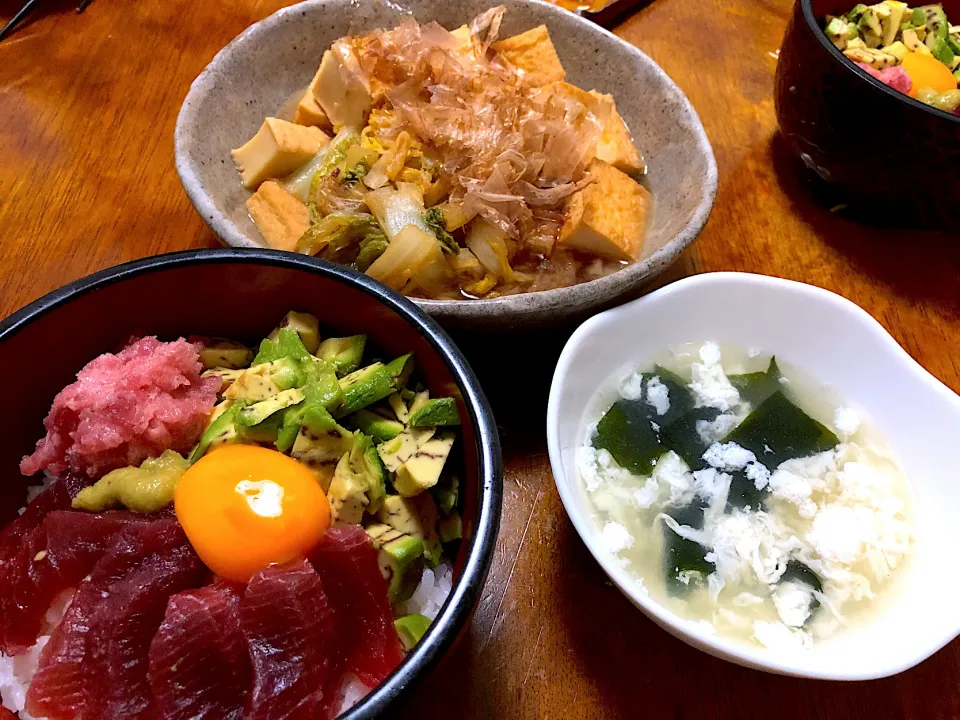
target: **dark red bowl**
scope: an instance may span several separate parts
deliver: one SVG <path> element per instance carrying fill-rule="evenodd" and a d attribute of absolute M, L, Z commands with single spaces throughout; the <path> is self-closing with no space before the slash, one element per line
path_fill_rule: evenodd
<path fill-rule="evenodd" d="M 454 584 L 450 596 L 429 631 L 396 671 L 340 720 L 364 720 L 391 716 L 393 703 L 436 665 L 468 622 L 479 599 L 495 548 L 503 494 L 501 454 L 495 420 L 482 390 L 467 361 L 444 331 L 408 300 L 361 273 L 299 254 L 265 250 L 217 249 L 182 252 L 156 256 L 111 268 L 60 288 L 0 322 L 0 364 L 9 376 L 5 396 L 10 413 L 0 444 L 0 528 L 16 515 L 31 481 L 18 475 L 18 463 L 43 433 L 42 421 L 56 393 L 71 381 L 84 364 L 101 353 L 115 349 L 133 334 L 155 334 L 167 339 L 190 334 L 256 339 L 291 307 L 314 313 L 328 327 L 341 334 L 365 331 L 375 346 L 393 355 L 413 351 L 423 380 L 435 394 L 451 395 L 462 400 L 460 443 L 464 458 L 462 493 L 463 538 L 454 567 Z"/>
<path fill-rule="evenodd" d="M 822 31 L 826 14 L 841 15 L 854 6 L 855 0 L 797 0 L 780 49 L 775 95 L 776 111 L 782 135 L 803 163 L 834 188 L 837 201 L 864 208 L 877 224 L 956 229 L 960 226 L 960 117 L 930 107 L 877 81 L 843 56 Z M 943 5 L 952 22 L 960 22 L 960 0 L 944 0 Z"/>

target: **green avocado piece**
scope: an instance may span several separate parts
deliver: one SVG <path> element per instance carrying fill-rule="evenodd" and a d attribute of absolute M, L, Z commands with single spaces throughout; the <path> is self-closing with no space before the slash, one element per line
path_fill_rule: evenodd
<path fill-rule="evenodd" d="M 394 625 L 405 651 L 409 652 L 417 645 L 420 640 L 426 633 L 432 623 L 430 619 L 420 614 L 411 614 L 395 620 Z"/>
<path fill-rule="evenodd" d="M 771 358 L 766 371 L 727 376 L 729 381 L 739 391 L 741 399 L 748 402 L 755 408 L 771 395 L 781 388 L 780 378 L 781 374 L 775 358 Z"/>
<path fill-rule="evenodd" d="M 449 475 L 443 479 L 432 489 L 432 493 L 439 508 L 444 514 L 448 514 L 452 512 L 457 504 L 459 485 L 459 478 L 455 475 Z"/>
<path fill-rule="evenodd" d="M 343 417 L 374 403 L 384 399 L 394 392 L 394 380 L 386 366 L 381 363 L 375 363 L 355 371 L 341 378 L 339 382 L 340 388 L 343 395 L 343 403 L 335 412 L 336 417 Z"/>
<path fill-rule="evenodd" d="M 336 370 L 337 375 L 341 377 L 357 370 L 360 366 L 367 339 L 367 335 L 356 335 L 347 337 L 330 338 L 320 343 L 316 352 L 316 356 L 333 364 Z"/>
<path fill-rule="evenodd" d="M 406 497 L 411 497 L 419 494 L 437 484 L 447 459 L 454 443 L 455 436 L 453 432 L 447 431 L 433 437 L 418 447 L 415 453 L 410 457 L 395 471 L 394 486 L 398 493 Z"/>
<path fill-rule="evenodd" d="M 239 435 L 236 426 L 236 418 L 243 405 L 242 403 L 232 403 L 211 422 L 204 433 L 189 459 L 191 464 L 196 462 L 208 452 L 224 444 L 239 442 Z"/>
<path fill-rule="evenodd" d="M 912 10 L 911 16 L 909 22 L 912 27 L 921 27 L 926 25 L 926 15 L 923 9 L 918 7 Z"/>
<path fill-rule="evenodd" d="M 264 363 L 255 364 L 241 373 L 224 393 L 224 397 L 234 400 L 243 400 L 251 402 L 257 402 L 268 399 L 282 391 L 303 385 L 306 377 L 299 364 L 290 358 L 282 358 Z"/>
<path fill-rule="evenodd" d="M 295 330 L 287 328 L 277 330 L 277 340 L 265 339 L 261 342 L 257 356 L 253 360 L 253 365 L 274 361 L 285 358 L 295 361 L 307 360 L 311 357 L 299 335 Z"/>
<path fill-rule="evenodd" d="M 858 2 L 844 17 L 848 22 L 857 23 L 864 12 L 868 9 L 867 5 Z"/>
<path fill-rule="evenodd" d="M 414 357 L 412 353 L 408 353 L 395 359 L 386 365 L 386 367 L 394 381 L 394 389 L 398 391 L 406 387 L 406 384 L 413 372 L 415 365 Z"/>
<path fill-rule="evenodd" d="M 267 400 L 245 406 L 239 411 L 236 421 L 237 427 L 242 433 L 262 423 L 276 413 L 280 411 L 300 403 L 304 400 L 304 392 L 300 389 L 292 388 L 281 392 Z"/>
<path fill-rule="evenodd" d="M 432 568 L 439 563 L 442 552 L 442 546 L 436 530 L 438 516 L 436 506 L 431 496 L 427 492 L 416 497 L 408 498 L 396 495 L 388 495 L 376 515 L 379 520 L 400 531 L 418 538 L 423 542 L 425 557 Z"/>
<path fill-rule="evenodd" d="M 317 404 L 312 404 L 304 409 L 298 433 L 292 447 L 291 456 L 310 467 L 315 467 L 323 463 L 339 460 L 355 446 L 355 434 L 340 425 L 325 408 Z"/>
<path fill-rule="evenodd" d="M 403 423 L 370 410 L 362 409 L 357 411 L 354 417 L 358 428 L 378 442 L 389 440 L 393 439 L 405 429 Z"/>
<path fill-rule="evenodd" d="M 278 327 L 267 338 L 274 342 L 279 342 L 281 330 L 286 329 L 292 330 L 297 333 L 307 353 L 315 353 L 320 343 L 319 322 L 317 318 L 311 314 L 294 311 L 290 311 L 285 316 Z"/>
<path fill-rule="evenodd" d="M 424 547 L 422 541 L 418 538 L 398 530 L 384 523 L 377 523 L 364 528 L 378 552 L 378 562 L 383 576 L 387 580 L 391 603 L 396 604 L 404 602 L 410 598 L 421 581 L 424 567 Z"/>
<path fill-rule="evenodd" d="M 761 463 L 773 470 L 788 459 L 805 457 L 832 449 L 839 444 L 839 439 L 826 427 L 810 417 L 788 399 L 781 389 L 764 401 L 737 427 L 723 441 L 733 442 L 753 452 Z"/>
<path fill-rule="evenodd" d="M 202 348 L 200 353 L 201 361 L 206 369 L 220 368 L 233 369 L 247 368 L 254 358 L 253 351 L 242 344 L 229 340 L 217 338 L 201 338 Z"/>
<path fill-rule="evenodd" d="M 941 4 L 923 6 L 916 8 L 924 13 L 923 24 L 926 28 L 926 35 L 924 42 L 932 52 L 937 45 L 939 40 L 945 40 L 949 32 L 949 26 L 946 14 Z"/>
<path fill-rule="evenodd" d="M 955 57 L 954 52 L 946 38 L 937 38 L 932 47 L 931 52 L 934 57 L 949 68 L 951 68 Z"/>
<path fill-rule="evenodd" d="M 174 489 L 189 466 L 189 462 L 173 450 L 166 450 L 158 458 L 148 458 L 138 467 L 125 467 L 110 472 L 93 485 L 82 490 L 72 501 L 73 508 L 93 512 L 100 512 L 120 505 L 135 512 L 148 513 L 158 512 L 172 503 Z"/>
<path fill-rule="evenodd" d="M 438 523 L 438 530 L 442 543 L 448 543 L 462 538 L 462 521 L 459 512 L 454 511 L 441 518 Z"/>
<path fill-rule="evenodd" d="M 364 512 L 375 514 L 380 508 L 386 495 L 386 471 L 370 438 L 358 432 L 354 437 L 351 449 L 341 457 L 334 474 L 328 493 L 331 506 L 331 516 L 339 525 L 358 524 L 362 519 Z"/>
<path fill-rule="evenodd" d="M 410 414 L 408 424 L 413 427 L 430 426 L 453 426 L 461 424 L 456 401 L 453 397 L 445 397 L 428 400 L 418 409 Z"/>

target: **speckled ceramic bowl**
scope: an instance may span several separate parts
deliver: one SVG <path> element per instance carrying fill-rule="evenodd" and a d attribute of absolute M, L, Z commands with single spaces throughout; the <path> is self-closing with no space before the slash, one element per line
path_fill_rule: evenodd
<path fill-rule="evenodd" d="M 641 286 L 666 268 L 696 237 L 708 218 L 717 190 L 717 170 L 712 150 L 698 116 L 682 92 L 649 57 L 591 22 L 549 4 L 532 0 L 503 0 L 508 10 L 500 36 L 508 36 L 545 22 L 549 28 L 571 83 L 613 94 L 619 109 L 647 160 L 655 204 L 644 256 L 638 263 L 604 278 L 572 287 L 482 301 L 415 301 L 438 320 L 452 325 L 497 328 L 551 324 L 583 314 L 637 292 Z M 424 23 L 434 19 L 446 27 L 458 26 L 491 6 L 491 0 L 401 0 L 392 3 L 385 0 L 309 0 L 282 10 L 246 30 L 222 50 L 194 82 L 180 112 L 175 132 L 176 166 L 187 193 L 200 214 L 224 243 L 238 247 L 260 247 L 263 241 L 244 208 L 249 193 L 242 187 L 229 153 L 253 136 L 265 117 L 274 114 L 311 81 L 324 51 L 337 37 L 378 27 L 392 28 L 411 14 Z"/>

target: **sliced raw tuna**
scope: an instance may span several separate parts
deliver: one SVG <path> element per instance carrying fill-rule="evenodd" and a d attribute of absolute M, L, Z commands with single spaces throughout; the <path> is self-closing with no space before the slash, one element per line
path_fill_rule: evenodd
<path fill-rule="evenodd" d="M 240 627 L 240 591 L 224 583 L 176 594 L 169 599 L 164 620 L 150 646 L 149 661 L 149 676 L 156 710 L 164 720 L 240 720 L 243 716 L 250 689 L 250 661 L 244 636 Z"/>
<path fill-rule="evenodd" d="M 56 397 L 44 422 L 47 434 L 38 442 L 34 453 L 23 458 L 20 467 L 22 473 L 29 476 L 44 469 L 58 475 L 68 469 L 94 478 L 121 466 L 140 464 L 145 458 L 158 456 L 168 448 L 185 454 L 193 446 L 203 430 L 221 384 L 219 378 L 201 378 L 200 346 L 181 340 L 160 343 L 155 336 L 136 340 L 117 354 L 107 353 L 91 361 L 77 374 L 77 381 L 63 389 Z"/>
<path fill-rule="evenodd" d="M 401 662 L 403 654 L 393 622 L 393 616 L 386 582 L 378 566 L 377 555 L 366 532 L 359 526 L 330 529 L 312 555 L 311 560 L 333 602 L 342 638 L 346 672 L 352 673 L 365 684 L 372 687 L 383 681 Z"/>
<path fill-rule="evenodd" d="M 65 590 L 75 587 L 85 578 L 116 540 L 121 531 L 132 525 L 141 526 L 151 521 L 142 516 L 126 512 L 95 514 L 64 510 L 54 510 L 46 515 L 42 523 L 23 538 L 17 554 L 6 563 L 0 594 L 0 648 L 9 655 L 18 654 L 33 645 L 44 630 L 43 618 L 55 598 Z"/>
<path fill-rule="evenodd" d="M 4 707 L 0 706 L 0 720 L 18 720 L 16 715 L 12 712 Z"/>
<path fill-rule="evenodd" d="M 324 705 L 324 686 L 328 676 L 330 658 L 337 655 L 338 644 L 337 625 L 321 579 L 308 562 L 301 561 L 284 566 L 271 566 L 255 575 L 248 585 L 241 603 L 242 628 L 247 639 L 253 670 L 253 684 L 250 706 L 250 720 L 310 719 L 319 717 Z"/>
<path fill-rule="evenodd" d="M 30 714 L 52 720 L 90 720 L 102 718 L 156 718 L 147 672 L 149 646 L 163 619 L 168 600 L 173 594 L 198 586 L 208 575 L 175 519 L 165 519 L 126 528 L 96 566 L 87 581 L 82 582 L 67 613 L 41 654 L 39 667 L 27 694 L 26 709 Z"/>
<path fill-rule="evenodd" d="M 91 480 L 83 476 L 68 475 L 61 479 L 57 480 L 38 495 L 26 506 L 25 511 L 0 531 L 0 577 L 2 577 L 3 568 L 6 563 L 19 549 L 21 541 L 28 533 L 40 525 L 48 513 L 55 510 L 69 509 L 73 498 L 85 487 L 90 484 Z"/>

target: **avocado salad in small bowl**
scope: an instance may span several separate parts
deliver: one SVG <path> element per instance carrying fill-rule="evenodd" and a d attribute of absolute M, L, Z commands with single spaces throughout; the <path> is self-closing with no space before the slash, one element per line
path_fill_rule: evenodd
<path fill-rule="evenodd" d="M 957 113 L 960 108 L 960 25 L 952 25 L 941 3 L 914 7 L 897 0 L 884 0 L 875 5 L 858 4 L 842 16 L 827 16 L 825 33 L 838 49 L 860 68 L 881 82 L 926 104 L 946 112 Z"/>
<path fill-rule="evenodd" d="M 111 268 L 57 290 L 0 322 L 0 357 L 14 373 L 37 373 L 36 383 L 10 390 L 19 419 L 0 451 L 0 460 L 14 473 L 0 490 L 0 709 L 47 718 L 116 717 L 121 706 L 149 709 L 164 717 L 290 717 L 297 708 L 313 717 L 377 718 L 439 659 L 470 619 L 495 550 L 502 493 L 500 450 L 492 413 L 466 360 L 441 329 L 406 299 L 358 273 L 313 259 L 270 251 L 216 250 L 176 252 Z M 65 694 L 58 672 L 68 665 L 83 691 Z M 82 643 L 93 634 L 100 651 Z"/>

